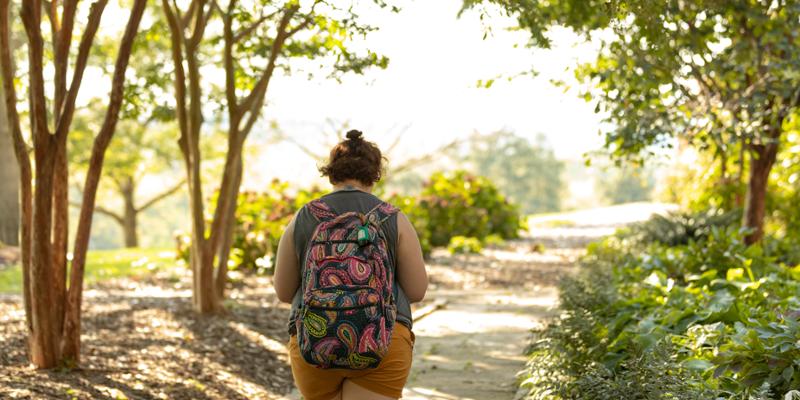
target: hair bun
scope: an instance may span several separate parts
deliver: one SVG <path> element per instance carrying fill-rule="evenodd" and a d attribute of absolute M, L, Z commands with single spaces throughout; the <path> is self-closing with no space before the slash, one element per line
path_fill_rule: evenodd
<path fill-rule="evenodd" d="M 355 130 L 349 130 L 346 135 L 347 139 L 354 141 L 361 140 L 363 135 L 361 131 Z"/>

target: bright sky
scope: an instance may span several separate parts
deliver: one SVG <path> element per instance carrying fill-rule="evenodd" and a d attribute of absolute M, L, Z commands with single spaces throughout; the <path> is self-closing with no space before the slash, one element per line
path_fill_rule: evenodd
<path fill-rule="evenodd" d="M 566 30 L 555 31 L 553 50 L 530 49 L 523 46 L 527 39 L 525 32 L 511 32 L 500 28 L 514 25 L 512 20 L 498 17 L 487 21 L 494 29 L 487 39 L 483 40 L 484 28 L 477 11 L 458 16 L 461 0 L 417 0 L 407 2 L 401 13 L 375 12 L 363 15 L 366 21 L 381 28 L 369 36 L 365 44 L 373 50 L 390 58 L 390 66 L 385 70 L 373 69 L 363 76 L 348 75 L 341 84 L 320 78 L 310 81 L 304 76 L 276 77 L 271 84 L 268 103 L 263 115 L 265 121 L 277 120 L 283 131 L 318 151 L 324 150 L 321 132 L 329 119 L 340 122 L 349 121 L 352 128 L 362 130 L 367 138 L 387 146 L 404 126 L 408 128 L 398 149 L 404 155 L 423 154 L 460 136 L 506 129 L 530 138 L 544 133 L 560 159 L 579 159 L 584 152 L 600 148 L 600 119 L 593 111 L 594 107 L 578 97 L 574 91 L 567 92 L 551 84 L 551 79 L 571 79 L 572 73 L 566 70 L 580 62 L 594 59 L 596 46 L 584 43 Z M 290 143 L 263 146 L 264 152 L 248 160 L 246 186 L 259 186 L 272 177 L 295 181 L 311 181 L 319 176 L 311 160 Z M 497 77 L 515 75 L 533 68 L 540 73 L 537 77 L 523 76 L 510 81 L 501 78 L 489 89 L 478 88 L 476 82 Z M 254 131 L 252 144 L 263 143 L 264 136 Z"/>

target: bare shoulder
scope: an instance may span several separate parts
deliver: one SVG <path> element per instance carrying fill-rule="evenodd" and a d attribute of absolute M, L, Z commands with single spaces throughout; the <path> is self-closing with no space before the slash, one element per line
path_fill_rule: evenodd
<path fill-rule="evenodd" d="M 398 232 L 401 236 L 409 234 L 410 235 L 416 235 L 416 232 L 408 216 L 401 211 L 397 212 L 397 220 Z"/>

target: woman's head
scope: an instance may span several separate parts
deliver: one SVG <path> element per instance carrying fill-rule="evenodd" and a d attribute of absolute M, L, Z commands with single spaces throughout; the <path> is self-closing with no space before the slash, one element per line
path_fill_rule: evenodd
<path fill-rule="evenodd" d="M 331 151 L 327 164 L 319 169 L 323 176 L 327 176 L 332 184 L 340 184 L 350 180 L 357 181 L 367 187 L 372 186 L 380 180 L 382 175 L 384 159 L 380 150 L 374 143 L 364 140 L 360 131 L 352 130 L 347 132 L 346 139 L 335 146 Z"/>

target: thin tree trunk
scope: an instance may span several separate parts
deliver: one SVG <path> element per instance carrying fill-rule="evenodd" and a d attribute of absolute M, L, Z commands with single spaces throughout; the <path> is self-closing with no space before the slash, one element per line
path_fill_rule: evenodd
<path fill-rule="evenodd" d="M 59 345 L 60 331 L 57 327 L 54 303 L 53 280 L 54 276 L 51 240 L 53 211 L 52 206 L 55 159 L 52 153 L 55 149 L 55 137 L 49 132 L 47 124 L 47 112 L 44 92 L 43 63 L 43 41 L 41 33 L 41 1 L 31 1 L 22 3 L 21 15 L 28 38 L 29 70 L 29 95 L 31 131 L 34 143 L 35 175 L 36 189 L 33 195 L 31 279 L 32 320 L 33 330 L 31 340 L 31 357 L 34 364 L 41 368 L 55 367 L 60 359 Z"/>
<path fill-rule="evenodd" d="M 124 204 L 124 209 L 122 221 L 122 226 L 124 241 L 125 248 L 133 248 L 138 247 L 137 220 L 138 212 L 135 206 L 135 192 L 136 188 L 132 177 L 127 177 L 120 189 Z"/>
<path fill-rule="evenodd" d="M 123 224 L 124 244 L 126 248 L 135 248 L 139 247 L 137 228 L 137 212 L 126 207 L 125 214 L 123 220 Z"/>
<path fill-rule="evenodd" d="M 226 212 L 226 221 L 224 225 L 224 233 L 221 238 L 218 261 L 217 272 L 215 283 L 218 299 L 225 299 L 225 289 L 227 282 L 228 264 L 232 243 L 233 245 L 234 230 L 236 225 L 235 216 L 238 201 L 239 187 L 240 189 L 243 170 L 243 163 L 240 155 L 238 162 L 235 166 L 233 184 L 233 192 L 231 196 L 235 201 L 229 202 Z"/>
<path fill-rule="evenodd" d="M 34 195 L 33 216 L 31 286 L 33 319 L 32 355 L 32 362 L 41 368 L 51 368 L 56 366 L 60 358 L 59 348 L 60 332 L 57 322 L 54 293 L 54 275 L 51 240 L 52 212 L 52 191 L 54 159 L 43 152 L 38 152 L 36 159 L 35 177 L 37 184 Z"/>
<path fill-rule="evenodd" d="M 769 176 L 771 170 L 776 160 L 779 147 L 780 132 L 781 128 L 779 123 L 767 137 L 768 143 L 751 144 L 751 150 L 750 171 L 743 220 L 743 226 L 752 230 L 745 238 L 746 244 L 753 244 L 759 242 L 763 236 L 763 227 L 766 208 L 766 199 Z"/>
<path fill-rule="evenodd" d="M 28 335 L 28 351 L 29 357 L 32 361 L 32 340 L 33 335 L 31 279 L 32 208 L 32 168 L 26 145 L 21 131 L 20 118 L 17 108 L 17 95 L 13 84 L 14 70 L 10 33 L 9 14 L 9 0 L 0 0 L 0 74 L 2 74 L 3 96 L 3 101 L 8 118 L 9 131 L 13 140 L 13 147 L 19 169 L 21 218 L 20 222 L 21 228 L 20 246 L 22 263 L 23 287 L 23 297 Z"/>
<path fill-rule="evenodd" d="M 56 320 L 56 328 L 60 333 L 63 328 L 64 307 L 66 294 L 67 256 L 68 236 L 69 232 L 68 223 L 69 202 L 68 193 L 68 170 L 66 148 L 66 136 L 57 139 L 57 145 L 54 173 L 53 188 L 53 219 L 52 242 L 53 284 L 54 302 L 53 306 Z"/>
<path fill-rule="evenodd" d="M 742 137 L 739 144 L 739 157 L 738 161 L 739 165 L 737 172 L 736 181 L 737 188 L 739 188 L 743 185 L 743 181 L 745 173 L 746 165 L 746 154 L 747 141 L 745 137 Z M 741 190 L 736 190 L 736 197 L 735 201 L 736 207 L 742 207 L 745 201 L 744 197 L 741 192 Z"/>
<path fill-rule="evenodd" d="M 0 243 L 15 246 L 19 246 L 20 226 L 20 169 L 14 155 L 14 150 L 8 115 L 6 111 L 5 101 L 1 101 L 0 106 Z M 0 84 L 0 99 L 5 99 L 4 90 Z"/>
<path fill-rule="evenodd" d="M 216 313 L 222 308 L 214 287 L 214 249 L 205 235 L 206 229 L 203 198 L 201 170 L 200 135 L 203 121 L 200 65 L 198 59 L 198 46 L 203 36 L 210 10 L 206 10 L 206 2 L 202 0 L 194 0 L 190 6 L 194 11 L 191 15 L 191 25 L 193 30 L 187 38 L 179 14 L 167 0 L 163 0 L 163 7 L 171 30 L 173 49 L 172 55 L 176 73 L 176 98 L 181 134 L 179 142 L 186 166 L 192 223 L 192 242 L 190 259 L 193 272 L 193 303 L 196 310 L 202 314 Z M 183 67 L 185 60 L 186 72 Z"/>
<path fill-rule="evenodd" d="M 201 154 L 199 148 L 199 135 L 203 118 L 197 45 L 201 42 L 211 9 L 205 10 L 207 3 L 203 0 L 192 0 L 185 14 L 181 12 L 176 3 L 162 0 L 164 11 L 171 31 L 173 64 L 175 69 L 175 92 L 178 120 L 181 132 L 179 143 L 183 155 L 187 173 L 192 224 L 192 241 L 190 257 L 193 273 L 193 299 L 195 309 L 201 313 L 213 313 L 222 309 L 221 301 L 225 285 L 236 203 L 241 179 L 241 154 L 245 139 L 258 118 L 270 80 L 285 41 L 293 34 L 311 24 L 314 19 L 310 15 L 293 29 L 288 29 L 289 24 L 300 7 L 295 4 L 287 5 L 280 20 L 270 51 L 267 64 L 248 95 L 240 103 L 236 94 L 233 49 L 236 38 L 232 30 L 235 18 L 235 2 L 229 2 L 227 13 L 215 4 L 223 19 L 224 50 L 223 61 L 226 74 L 226 94 L 229 117 L 229 144 L 224 173 L 208 239 L 205 234 L 206 227 L 200 173 Z M 248 116 L 243 127 L 239 127 L 244 117 Z M 215 275 L 214 261 L 219 263 Z"/>
<path fill-rule="evenodd" d="M 101 174 L 105 152 L 115 131 L 124 94 L 125 74 L 128 66 L 133 44 L 148 0 L 135 0 L 129 18 L 120 46 L 115 66 L 108 108 L 100 131 L 94 141 L 85 183 L 82 203 L 76 235 L 69 289 L 67 296 L 62 346 L 63 355 L 65 359 L 76 363 L 80 362 L 80 319 L 84 270 L 97 191 Z"/>

